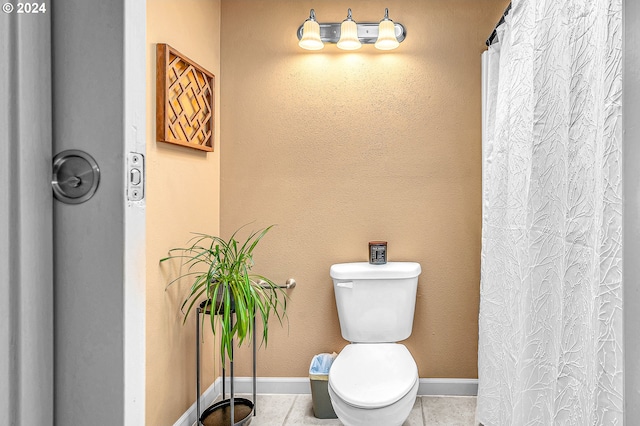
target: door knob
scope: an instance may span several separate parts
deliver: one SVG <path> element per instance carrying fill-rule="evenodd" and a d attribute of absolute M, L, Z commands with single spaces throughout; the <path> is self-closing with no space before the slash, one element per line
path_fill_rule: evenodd
<path fill-rule="evenodd" d="M 79 150 L 66 150 L 56 155 L 53 160 L 52 186 L 55 198 L 62 202 L 69 204 L 78 204 L 89 200 L 94 194 L 98 187 L 100 179 L 100 172 L 98 164 L 90 155 L 83 151 Z"/>

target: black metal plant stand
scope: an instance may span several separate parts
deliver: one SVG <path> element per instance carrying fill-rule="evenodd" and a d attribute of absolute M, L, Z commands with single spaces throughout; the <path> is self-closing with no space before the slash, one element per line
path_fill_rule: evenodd
<path fill-rule="evenodd" d="M 210 301 L 205 301 L 197 308 L 196 329 L 196 363 L 197 421 L 198 426 L 231 425 L 236 426 L 247 425 L 251 422 L 252 416 L 256 415 L 255 403 L 256 399 L 256 347 L 255 342 L 252 342 L 253 355 L 253 374 L 252 379 L 253 402 L 244 398 L 236 398 L 234 391 L 233 346 L 233 341 L 231 347 L 231 357 L 229 361 L 230 383 L 230 398 L 226 400 L 226 364 L 222 365 L 222 400 L 210 406 L 201 414 L 201 408 L 200 404 L 201 394 L 201 385 L 200 381 L 201 371 L 200 340 L 200 314 L 211 315 L 211 307 L 212 305 Z M 253 321 L 253 328 L 255 331 L 255 315 Z M 228 327 L 232 328 L 234 324 L 230 323 Z M 235 311 L 233 308 L 232 313 L 235 317 Z"/>

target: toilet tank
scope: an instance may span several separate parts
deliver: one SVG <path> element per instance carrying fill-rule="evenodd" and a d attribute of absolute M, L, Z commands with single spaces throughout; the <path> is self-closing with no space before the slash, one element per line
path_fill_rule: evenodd
<path fill-rule="evenodd" d="M 330 267 L 330 276 L 332 277 L 339 320 L 343 338 L 354 343 L 386 343 L 404 340 L 411 335 L 414 317 L 418 277 L 421 272 L 420 264 L 413 262 L 391 262 L 381 265 L 373 265 L 365 262 L 335 264 Z"/>

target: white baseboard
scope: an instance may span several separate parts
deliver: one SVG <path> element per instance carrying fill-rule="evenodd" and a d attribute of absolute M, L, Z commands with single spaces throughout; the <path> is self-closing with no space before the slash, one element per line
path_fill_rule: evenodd
<path fill-rule="evenodd" d="M 203 410 L 213 404 L 213 403 L 222 393 L 222 381 L 220 376 L 202 393 L 201 404 L 201 410 Z M 195 401 L 190 408 L 174 423 L 174 426 L 194 426 L 197 419 L 197 405 Z"/>
<path fill-rule="evenodd" d="M 477 396 L 478 379 L 428 378 L 421 378 L 419 381 L 418 396 Z M 261 394 L 311 394 L 309 377 L 257 377 L 256 382 L 256 393 Z M 220 376 L 203 394 L 203 398 L 201 402 L 202 411 L 222 395 L 222 380 Z M 253 390 L 253 379 L 249 377 L 234 377 L 234 394 L 251 394 Z M 173 426 L 192 426 L 196 420 L 196 402 L 176 421 Z M 225 388 L 227 397 L 230 391 L 230 380 L 227 376 Z"/>
<path fill-rule="evenodd" d="M 478 379 L 466 379 L 444 378 L 421 378 L 419 381 L 418 395 L 423 396 L 476 396 L 478 387 Z"/>
<path fill-rule="evenodd" d="M 418 395 L 425 396 L 434 395 L 451 396 L 477 396 L 478 379 L 428 378 L 420 378 L 419 382 Z M 257 394 L 311 394 L 309 378 L 305 378 L 290 377 L 261 377 L 256 380 Z M 238 393 L 247 394 L 252 394 L 252 377 L 235 377 L 234 391 Z M 230 383 L 227 377 L 226 387 L 226 391 L 229 392 Z"/>
<path fill-rule="evenodd" d="M 258 394 L 311 394 L 310 382 L 308 377 L 258 377 L 256 380 L 256 390 Z M 252 394 L 252 377 L 234 377 L 234 392 L 242 394 Z M 230 380 L 227 376 L 226 383 L 226 392 L 229 393 L 230 385 Z"/>

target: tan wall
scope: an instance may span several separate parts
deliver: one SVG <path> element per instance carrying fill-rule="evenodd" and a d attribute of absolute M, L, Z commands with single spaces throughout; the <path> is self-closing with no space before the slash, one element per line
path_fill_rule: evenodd
<path fill-rule="evenodd" d="M 219 233 L 219 186 L 220 172 L 219 127 L 220 112 L 216 110 L 215 152 L 209 153 L 158 142 L 155 138 L 155 43 L 167 43 L 216 75 L 216 106 L 220 106 L 220 0 L 147 0 L 147 135 L 147 261 L 146 424 L 156 426 L 171 425 L 195 402 L 195 327 L 194 316 L 183 326 L 180 311 L 181 298 L 190 283 L 164 291 L 170 276 L 175 275 L 175 269 L 158 266 L 159 259 L 167 255 L 168 248 L 183 246 L 190 237 L 189 232 L 202 232 Z M 207 388 L 215 377 L 212 362 L 207 362 L 203 378 L 203 390 Z M 211 339 L 207 339 L 207 346 L 204 353 L 212 354 Z"/>
<path fill-rule="evenodd" d="M 367 260 L 368 240 L 387 240 L 390 261 L 419 261 L 422 266 L 413 334 L 406 342 L 418 364 L 420 377 L 476 378 L 481 222 L 481 110 L 480 57 L 486 39 L 509 1 L 505 0 L 463 0 L 333 1 L 222 1 L 222 116 L 221 223 L 223 236 L 228 236 L 236 227 L 254 220 L 253 228 L 273 223 L 279 225 L 265 238 L 257 253 L 255 270 L 281 283 L 292 276 L 300 283 L 291 293 L 288 330 L 273 323 L 268 348 L 260 350 L 258 376 L 307 376 L 310 359 L 316 353 L 340 350 L 347 342 L 341 338 L 329 270 L 331 263 Z M 319 54 L 298 49 L 295 31 L 314 7 L 320 22 L 341 22 L 350 6 L 355 20 L 378 21 L 389 6 L 391 18 L 406 25 L 408 36 L 398 50 L 384 54 L 367 45 L 356 53 L 346 53 L 329 44 Z M 239 375 L 250 375 L 248 362 L 237 362 Z"/>

